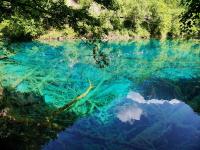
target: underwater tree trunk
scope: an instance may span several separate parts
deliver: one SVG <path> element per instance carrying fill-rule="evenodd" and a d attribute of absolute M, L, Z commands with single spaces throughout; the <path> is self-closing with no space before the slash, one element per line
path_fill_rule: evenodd
<path fill-rule="evenodd" d="M 86 91 L 72 100 L 68 103 L 64 105 L 64 106 L 60 108 L 56 111 L 53 113 L 53 117 L 54 116 L 66 110 L 67 110 L 74 104 L 80 100 L 88 95 L 88 94 L 94 87 L 89 80 L 89 86 Z"/>

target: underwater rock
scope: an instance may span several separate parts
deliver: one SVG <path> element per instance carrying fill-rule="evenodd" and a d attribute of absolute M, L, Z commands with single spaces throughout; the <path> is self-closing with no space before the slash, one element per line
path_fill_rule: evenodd
<path fill-rule="evenodd" d="M 29 93 L 22 93 L 17 91 L 13 89 L 8 88 L 4 88 L 2 92 L 2 96 L 5 101 L 5 99 L 9 100 L 9 103 L 13 103 L 19 106 L 23 106 L 30 105 L 42 102 L 44 102 L 44 98 L 38 94 L 36 93 L 31 92 Z"/>

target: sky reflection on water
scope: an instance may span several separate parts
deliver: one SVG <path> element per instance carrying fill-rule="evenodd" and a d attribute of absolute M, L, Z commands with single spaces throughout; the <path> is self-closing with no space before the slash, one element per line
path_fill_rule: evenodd
<path fill-rule="evenodd" d="M 200 117 L 187 105 L 185 103 L 175 99 L 171 100 L 159 100 L 157 99 L 145 100 L 143 96 L 136 92 L 131 91 L 125 99 L 120 99 L 110 104 L 109 109 L 81 119 L 77 121 L 74 125 L 59 134 L 57 139 L 53 140 L 44 146 L 43 150 L 81 150 L 99 149 L 112 150 L 149 150 L 153 149 L 160 150 L 199 150 L 200 144 Z"/>

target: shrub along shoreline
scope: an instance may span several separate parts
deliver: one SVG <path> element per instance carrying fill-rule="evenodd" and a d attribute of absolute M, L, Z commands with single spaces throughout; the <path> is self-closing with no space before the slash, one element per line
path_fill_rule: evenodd
<path fill-rule="evenodd" d="M 0 5 L 3 9 L 0 9 L 0 36 L 4 37 L 13 42 L 16 41 L 26 41 L 34 39 L 56 39 L 60 40 L 65 39 L 71 39 L 83 37 L 90 38 L 92 37 L 110 40 L 120 39 L 155 38 L 161 39 L 172 38 L 186 38 L 199 39 L 200 35 L 199 23 L 200 19 L 199 10 L 199 3 L 195 0 L 188 1 L 182 0 L 145 0 L 147 1 L 139 0 L 129 0 L 125 1 L 121 0 L 81 0 L 77 1 L 71 0 L 60 0 L 54 1 L 50 0 L 19 0 L 15 2 L 4 0 Z"/>

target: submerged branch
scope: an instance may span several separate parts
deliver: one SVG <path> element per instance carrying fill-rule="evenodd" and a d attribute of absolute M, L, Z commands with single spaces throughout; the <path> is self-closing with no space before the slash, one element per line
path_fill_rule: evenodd
<path fill-rule="evenodd" d="M 94 88 L 89 79 L 89 86 L 86 91 L 72 100 L 68 103 L 64 105 L 64 106 L 60 108 L 56 111 L 53 113 L 53 117 L 54 116 L 66 110 L 67 110 L 74 104 L 83 98 L 87 96 L 90 91 Z"/>
<path fill-rule="evenodd" d="M 3 55 L 4 56 L 0 56 L 0 60 L 4 60 L 9 58 L 8 57 Z"/>

